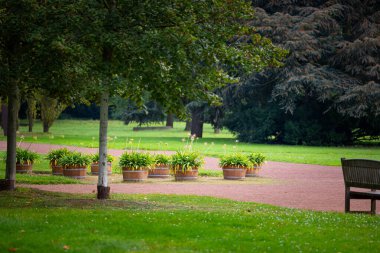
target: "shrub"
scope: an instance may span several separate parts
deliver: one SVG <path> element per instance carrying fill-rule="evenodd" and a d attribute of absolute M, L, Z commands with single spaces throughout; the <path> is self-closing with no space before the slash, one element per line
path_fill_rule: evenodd
<path fill-rule="evenodd" d="M 48 159 L 49 160 L 51 165 L 56 165 L 59 159 L 65 155 L 69 154 L 71 152 L 66 148 L 63 148 L 59 149 L 51 150 L 47 155 L 46 159 Z"/>
<path fill-rule="evenodd" d="M 170 159 L 169 156 L 162 154 L 156 154 L 154 157 L 154 161 L 156 162 L 153 162 L 157 165 L 168 165 L 170 163 Z"/>
<path fill-rule="evenodd" d="M 22 163 L 33 164 L 37 159 L 38 161 L 39 156 L 38 154 L 32 151 L 25 149 L 17 148 L 16 151 L 16 163 L 19 163 L 24 164 Z"/>
<path fill-rule="evenodd" d="M 61 157 L 58 161 L 58 165 L 60 165 L 64 167 L 73 166 L 77 166 L 75 167 L 82 166 L 88 166 L 91 162 L 91 160 L 89 156 L 88 155 L 84 155 L 78 152 L 71 152 Z"/>
<path fill-rule="evenodd" d="M 127 153 L 129 152 L 125 152 L 125 153 L 121 155 L 119 163 L 120 167 L 126 167 L 133 170 L 137 169 L 146 168 L 150 168 L 154 164 L 154 160 L 152 156 L 148 153 L 143 153 L 133 152 Z"/>
<path fill-rule="evenodd" d="M 94 163 L 98 163 L 99 161 L 99 154 L 94 154 L 92 155 L 91 156 L 91 161 Z M 107 162 L 112 162 L 114 161 L 114 157 L 112 155 L 108 154 L 107 155 Z"/>
<path fill-rule="evenodd" d="M 239 153 L 233 153 L 235 154 L 231 154 L 223 156 L 220 160 L 219 165 L 222 167 L 230 167 L 247 168 L 252 166 L 252 164 L 246 155 Z"/>
<path fill-rule="evenodd" d="M 266 158 L 263 154 L 259 153 L 252 153 L 248 155 L 248 158 L 250 162 L 251 162 L 253 166 L 257 166 L 258 167 L 260 166 L 265 162 Z"/>
<path fill-rule="evenodd" d="M 185 171 L 189 169 L 196 168 L 200 167 L 203 163 L 203 159 L 201 155 L 200 154 L 196 152 L 186 151 L 178 151 L 170 157 L 170 166 L 173 171 L 175 171 L 180 170 Z"/>

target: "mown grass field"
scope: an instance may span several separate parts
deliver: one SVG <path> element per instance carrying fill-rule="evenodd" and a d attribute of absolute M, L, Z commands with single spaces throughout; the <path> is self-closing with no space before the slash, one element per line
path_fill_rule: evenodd
<path fill-rule="evenodd" d="M 380 146 L 375 146 L 363 147 L 359 146 L 349 147 L 321 147 L 278 145 L 237 143 L 233 135 L 229 132 L 225 130 L 218 134 L 214 134 L 213 130 L 210 125 L 205 124 L 204 129 L 204 138 L 195 140 L 192 148 L 206 155 L 218 157 L 226 153 L 240 152 L 260 152 L 267 156 L 268 160 L 299 163 L 327 165 L 340 165 L 340 157 L 353 158 L 362 158 L 380 160 Z M 175 122 L 173 129 L 156 131 L 131 131 L 137 125 L 125 125 L 120 121 L 109 121 L 109 148 L 114 149 L 134 149 L 157 150 L 179 150 L 189 143 L 188 132 L 183 131 L 184 127 L 184 123 L 180 122 Z M 98 147 L 98 121 L 94 120 L 57 120 L 50 130 L 51 134 L 43 134 L 40 122 L 36 122 L 35 133 L 27 133 L 27 126 L 21 126 L 18 141 L 58 144 L 88 147 Z M 0 140 L 6 140 L 3 136 Z"/>
<path fill-rule="evenodd" d="M 380 233 L 380 217 L 366 215 L 316 212 L 274 207 L 266 205 L 233 201 L 208 197 L 157 195 L 112 195 L 113 199 L 100 202 L 90 195 L 74 195 L 44 192 L 22 188 L 12 192 L 0 192 L 0 252 L 151 252 L 380 252 L 378 240 Z"/>

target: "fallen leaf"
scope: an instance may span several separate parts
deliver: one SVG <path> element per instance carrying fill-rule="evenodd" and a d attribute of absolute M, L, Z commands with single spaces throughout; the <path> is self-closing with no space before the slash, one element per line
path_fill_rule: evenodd
<path fill-rule="evenodd" d="M 16 252 L 17 250 L 17 248 L 9 248 L 8 251 L 11 252 Z"/>
<path fill-rule="evenodd" d="M 70 248 L 68 245 L 64 245 L 63 248 L 65 250 L 69 250 Z"/>

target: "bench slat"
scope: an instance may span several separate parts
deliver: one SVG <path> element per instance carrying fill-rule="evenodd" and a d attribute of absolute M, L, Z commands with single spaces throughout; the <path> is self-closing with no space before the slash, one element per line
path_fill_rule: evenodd
<path fill-rule="evenodd" d="M 354 187 L 374 189 L 380 190 L 380 162 L 378 161 L 362 159 L 346 159 L 342 158 L 342 167 L 344 178 L 344 180 L 346 187 Z"/>

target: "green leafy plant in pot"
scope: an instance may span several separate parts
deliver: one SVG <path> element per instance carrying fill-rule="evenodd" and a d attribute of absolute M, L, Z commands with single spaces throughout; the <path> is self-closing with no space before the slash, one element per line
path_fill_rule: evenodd
<path fill-rule="evenodd" d="M 252 166 L 247 169 L 246 177 L 253 177 L 257 176 L 262 167 L 262 166 L 265 162 L 266 158 L 263 154 L 259 153 L 250 153 L 252 154 L 248 154 L 248 158 L 250 161 L 252 165 Z"/>
<path fill-rule="evenodd" d="M 148 171 L 153 167 L 154 163 L 154 158 L 148 153 L 130 152 L 126 152 L 121 155 L 119 162 L 120 167 L 122 168 L 123 178 L 124 181 L 128 181 L 137 182 L 146 180 L 148 176 Z"/>
<path fill-rule="evenodd" d="M 177 181 L 181 181 L 196 180 L 198 176 L 198 169 L 202 166 L 203 162 L 203 158 L 199 153 L 191 151 L 178 151 L 170 157 L 170 168 L 173 173 L 174 173 L 175 179 Z"/>
<path fill-rule="evenodd" d="M 58 165 L 61 165 L 63 168 L 63 175 L 69 177 L 79 179 L 84 179 L 86 176 L 87 168 L 91 161 L 90 157 L 79 152 L 71 152 L 61 157 L 58 161 Z"/>
<path fill-rule="evenodd" d="M 91 174 L 94 175 L 98 175 L 99 173 L 99 154 L 95 154 L 90 156 L 92 161 L 91 166 Z M 113 156 L 108 154 L 107 157 L 107 172 L 108 174 L 112 174 L 112 162 L 114 161 L 114 157 Z"/>
<path fill-rule="evenodd" d="M 162 154 L 157 154 L 153 156 L 154 161 L 154 165 L 152 169 L 150 171 L 149 169 L 148 176 L 150 178 L 166 178 L 170 177 L 170 167 L 169 169 L 170 162 L 170 158 L 168 155 Z"/>
<path fill-rule="evenodd" d="M 62 157 L 70 153 L 70 151 L 66 148 L 62 148 L 58 149 L 52 150 L 47 154 L 46 159 L 49 160 L 49 164 L 52 170 L 52 174 L 55 175 L 63 175 L 63 167 L 60 165 L 58 165 L 58 160 Z"/>
<path fill-rule="evenodd" d="M 231 180 L 237 180 L 244 179 L 246 174 L 247 168 L 251 167 L 251 163 L 246 155 L 245 155 L 241 153 L 236 153 L 227 155 L 221 157 L 219 164 L 222 167 L 223 171 L 224 179 Z"/>
<path fill-rule="evenodd" d="M 27 149 L 17 148 L 16 151 L 16 172 L 19 173 L 32 173 L 33 165 L 39 158 L 39 155 L 36 153 Z"/>

